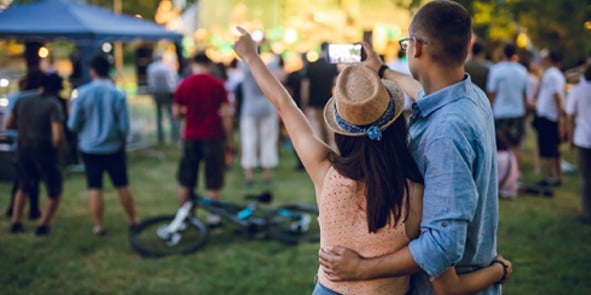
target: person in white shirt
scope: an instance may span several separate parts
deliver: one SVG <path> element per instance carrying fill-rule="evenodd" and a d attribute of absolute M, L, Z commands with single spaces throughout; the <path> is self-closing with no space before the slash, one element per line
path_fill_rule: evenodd
<path fill-rule="evenodd" d="M 487 92 L 493 108 L 493 112 L 495 120 L 495 127 L 507 141 L 510 150 L 520 161 L 520 147 L 525 132 L 526 100 L 526 96 L 528 84 L 527 69 L 517 62 L 517 48 L 511 44 L 506 44 L 503 49 L 503 60 L 491 67 L 487 81 Z"/>
<path fill-rule="evenodd" d="M 173 66 L 164 62 L 162 52 L 156 52 L 153 57 L 154 61 L 147 67 L 147 84 L 149 93 L 153 96 L 156 107 L 158 144 L 164 144 L 163 109 L 165 109 L 170 123 L 171 133 L 171 142 L 176 143 L 179 139 L 179 123 L 172 114 L 172 99 L 178 83 L 178 76 Z"/>
<path fill-rule="evenodd" d="M 566 112 L 568 116 L 568 136 L 571 149 L 577 148 L 578 152 L 578 162 L 581 175 L 582 212 L 580 217 L 582 222 L 586 224 L 591 224 L 591 184 L 589 180 L 591 179 L 591 66 L 587 66 L 578 84 L 571 89 L 568 96 L 566 108 Z"/>
<path fill-rule="evenodd" d="M 566 80 L 563 74 L 557 67 L 561 60 L 561 56 L 558 52 L 543 50 L 540 54 L 542 66 L 545 70 L 539 87 L 536 104 L 536 109 L 537 117 L 534 124 L 538 134 L 538 146 L 544 174 L 545 178 L 538 184 L 549 186 L 557 186 L 561 184 L 561 162 L 560 158 L 559 145 L 565 133 L 561 120 L 565 119 L 563 115 L 563 104 Z"/>

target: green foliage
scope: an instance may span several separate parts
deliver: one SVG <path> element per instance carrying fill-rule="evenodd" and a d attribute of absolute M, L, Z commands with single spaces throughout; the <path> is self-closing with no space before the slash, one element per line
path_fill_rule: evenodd
<path fill-rule="evenodd" d="M 536 49 L 548 48 L 561 51 L 564 57 L 563 66 L 568 69 L 579 62 L 591 49 L 591 30 L 585 29 L 584 22 L 591 20 L 591 0 L 555 0 L 549 1 L 527 0 L 482 0 L 480 1 L 457 1 L 466 4 L 474 17 L 474 30 L 480 37 L 493 43 L 500 41 L 507 41 L 514 42 L 517 34 L 522 32 L 528 35 Z"/>

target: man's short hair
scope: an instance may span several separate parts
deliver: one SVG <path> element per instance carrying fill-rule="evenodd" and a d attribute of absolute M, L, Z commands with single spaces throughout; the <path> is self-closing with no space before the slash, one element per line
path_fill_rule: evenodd
<path fill-rule="evenodd" d="M 552 63 L 557 64 L 561 62 L 562 62 L 562 54 L 558 51 L 554 50 L 550 50 L 548 54 L 548 57 Z"/>
<path fill-rule="evenodd" d="M 53 74 L 46 75 L 42 81 L 42 86 L 45 92 L 49 93 L 58 92 L 62 90 L 63 90 L 63 79 L 56 73 L 51 73 Z"/>
<path fill-rule="evenodd" d="M 24 90 L 31 90 L 39 88 L 42 86 L 42 82 L 45 76 L 45 74 L 40 70 L 32 70 L 28 72 L 24 78 L 25 82 L 24 83 Z"/>
<path fill-rule="evenodd" d="M 477 41 L 473 43 L 471 50 L 472 55 L 476 56 L 483 52 L 484 48 L 483 44 L 481 42 Z"/>
<path fill-rule="evenodd" d="M 505 57 L 509 59 L 514 56 L 517 52 L 517 49 L 515 45 L 511 44 L 506 44 L 503 49 L 503 53 Z"/>
<path fill-rule="evenodd" d="M 108 77 L 111 64 L 110 63 L 108 59 L 103 55 L 97 55 L 91 60 L 90 65 L 90 66 L 98 76 L 103 77 Z"/>
<path fill-rule="evenodd" d="M 204 65 L 208 66 L 212 64 L 212 62 L 206 54 L 205 51 L 201 51 L 197 53 L 196 54 L 193 59 L 193 62 L 197 64 Z"/>
<path fill-rule="evenodd" d="M 448 0 L 439 0 L 430 2 L 422 6 L 415 14 L 412 19 L 409 32 L 412 34 L 419 34 L 416 37 L 424 38 L 427 43 L 431 57 L 437 63 L 444 65 L 463 65 L 466 59 L 469 45 L 472 35 L 471 18 L 467 10 L 459 4 Z"/>

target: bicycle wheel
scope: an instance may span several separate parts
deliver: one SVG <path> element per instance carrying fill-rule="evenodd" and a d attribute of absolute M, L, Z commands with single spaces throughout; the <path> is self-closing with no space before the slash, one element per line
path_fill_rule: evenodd
<path fill-rule="evenodd" d="M 130 233 L 130 241 L 132 248 L 143 256 L 150 257 L 159 257 L 174 254 L 188 254 L 196 251 L 205 244 L 208 232 L 207 228 L 199 219 L 192 217 L 187 218 L 177 230 L 171 232 L 167 227 L 171 223 L 175 216 L 171 215 L 169 216 L 160 216 L 144 220 Z"/>
<path fill-rule="evenodd" d="M 319 214 L 317 206 L 302 204 L 296 204 L 292 205 L 286 205 L 278 207 L 270 212 L 266 217 L 267 225 L 267 231 L 270 236 L 282 242 L 292 244 L 300 242 L 318 242 L 320 239 L 320 230 L 317 219 Z"/>

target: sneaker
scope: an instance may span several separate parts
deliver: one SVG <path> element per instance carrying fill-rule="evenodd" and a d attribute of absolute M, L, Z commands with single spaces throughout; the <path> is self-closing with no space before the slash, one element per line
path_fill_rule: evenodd
<path fill-rule="evenodd" d="M 41 225 L 43 226 L 38 226 L 35 232 L 35 235 L 38 236 L 44 236 L 49 234 L 49 226 L 47 225 Z"/>
<path fill-rule="evenodd" d="M 106 231 L 102 228 L 99 227 L 95 225 L 93 228 L 93 234 L 98 236 L 102 236 L 106 235 Z"/>
<path fill-rule="evenodd" d="M 213 228 L 221 226 L 221 219 L 219 215 L 213 214 L 209 214 L 206 219 L 206 223 L 208 227 Z"/>
<path fill-rule="evenodd" d="M 538 184 L 542 186 L 550 187 L 554 187 L 561 186 L 562 183 L 560 179 L 544 179 L 538 182 Z"/>
<path fill-rule="evenodd" d="M 11 226 L 10 231 L 12 234 L 15 234 L 24 232 L 24 228 L 22 224 L 23 223 L 18 222 L 17 223 L 13 223 Z"/>

